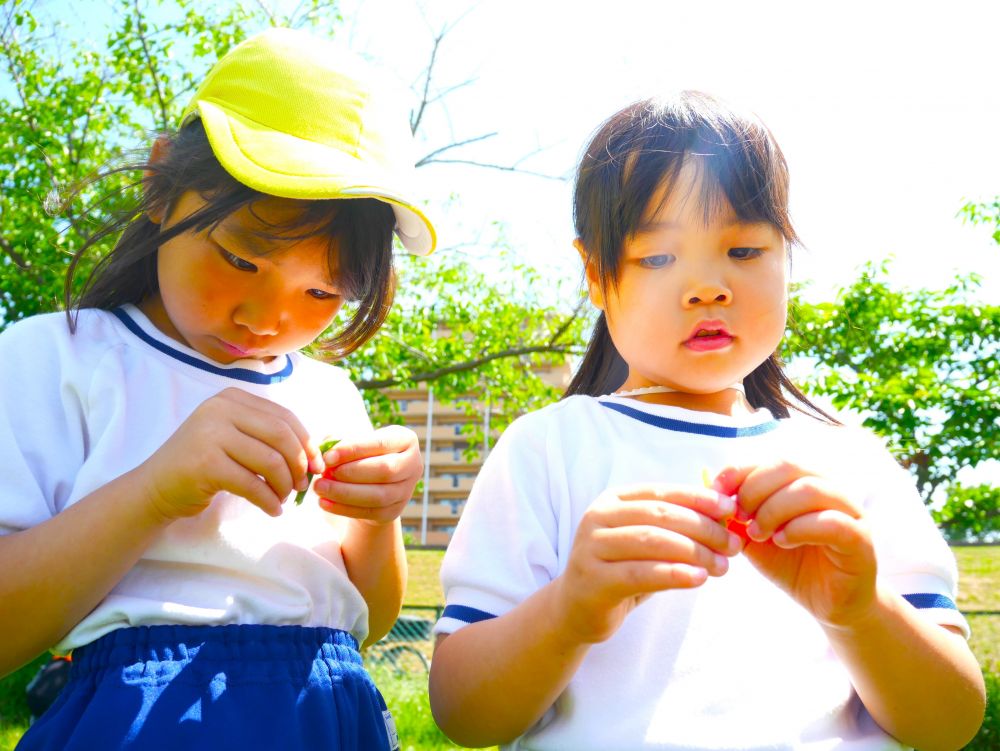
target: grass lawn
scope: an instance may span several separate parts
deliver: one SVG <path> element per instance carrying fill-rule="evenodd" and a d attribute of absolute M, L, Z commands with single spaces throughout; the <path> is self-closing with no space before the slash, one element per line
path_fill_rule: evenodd
<path fill-rule="evenodd" d="M 990 701 L 983 729 L 968 749 L 972 751 L 987 751 L 1000 748 L 1000 546 L 970 547 L 953 548 L 961 572 L 959 606 L 967 615 L 973 632 L 971 646 L 987 674 Z M 452 751 L 456 749 L 437 729 L 431 716 L 426 691 L 426 675 L 396 676 L 380 668 L 374 668 L 373 673 L 395 718 L 404 751 Z M 40 659 L 0 681 L 0 751 L 11 751 L 27 725 L 28 716 L 23 697 L 24 687 L 44 660 Z M 409 550 L 410 573 L 405 602 L 409 605 L 434 606 L 443 602 L 438 573 L 443 552 L 432 550 Z"/>

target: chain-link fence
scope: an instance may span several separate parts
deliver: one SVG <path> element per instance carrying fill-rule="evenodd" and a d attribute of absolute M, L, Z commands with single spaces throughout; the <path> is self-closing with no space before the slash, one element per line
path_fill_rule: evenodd
<path fill-rule="evenodd" d="M 404 605 L 401 614 L 387 635 L 367 649 L 365 653 L 365 659 L 367 667 L 384 666 L 399 674 L 409 674 L 428 671 L 433 648 L 432 628 L 444 609 L 440 606 L 428 606 Z"/>

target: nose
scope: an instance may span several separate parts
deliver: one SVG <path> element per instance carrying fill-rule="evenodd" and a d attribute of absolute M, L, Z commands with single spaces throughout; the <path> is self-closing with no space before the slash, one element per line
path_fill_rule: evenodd
<path fill-rule="evenodd" d="M 273 297 L 244 300 L 235 310 L 233 314 L 233 321 L 238 325 L 248 329 L 254 336 L 272 336 L 279 333 L 284 315 L 282 306 L 277 298 Z"/>
<path fill-rule="evenodd" d="M 683 307 L 687 309 L 704 304 L 728 305 L 732 300 L 732 292 L 726 285 L 720 282 L 712 282 L 703 281 L 693 284 L 684 290 L 682 302 Z"/>

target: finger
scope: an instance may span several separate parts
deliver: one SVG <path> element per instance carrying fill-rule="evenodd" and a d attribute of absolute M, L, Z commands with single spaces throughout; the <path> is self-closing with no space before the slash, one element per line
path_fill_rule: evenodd
<path fill-rule="evenodd" d="M 265 398 L 254 395 L 237 388 L 227 388 L 218 395 L 226 403 L 227 415 L 232 419 L 242 417 L 250 424 L 266 429 L 267 425 L 281 425 L 294 435 L 294 444 L 284 452 L 289 455 L 289 459 L 295 458 L 295 464 L 305 464 L 306 468 L 318 473 L 323 471 L 321 456 L 317 442 L 313 439 L 295 414 L 290 410 Z M 304 455 L 304 460 L 298 455 L 300 450 Z"/>
<path fill-rule="evenodd" d="M 323 475 L 324 479 L 353 483 L 391 483 L 408 480 L 416 481 L 422 475 L 423 467 L 419 451 L 414 448 L 401 452 L 372 456 L 340 463 L 334 466 L 328 466 Z"/>
<path fill-rule="evenodd" d="M 737 536 L 727 531 L 724 525 L 712 518 L 690 508 L 660 501 L 630 501 L 592 510 L 587 516 L 600 527 L 609 528 L 646 529 L 653 530 L 657 528 L 673 531 L 722 553 L 733 554 L 739 552 Z"/>
<path fill-rule="evenodd" d="M 777 462 L 772 464 L 755 466 L 743 475 L 736 492 L 739 507 L 749 516 L 753 517 L 762 503 L 777 491 L 800 477 L 813 474 L 804 468 L 789 462 Z M 731 481 L 737 479 L 724 470 L 725 477 L 723 481 Z"/>
<path fill-rule="evenodd" d="M 400 516 L 405 508 L 409 499 L 402 500 L 388 501 L 370 498 L 361 498 L 355 497 L 348 501 L 341 497 L 330 498 L 320 496 L 319 501 L 320 507 L 330 513 L 351 518 L 382 522 L 390 521 Z"/>
<path fill-rule="evenodd" d="M 290 424 L 260 411 L 249 410 L 232 418 L 233 424 L 243 435 L 277 455 L 290 477 L 289 489 L 303 489 L 308 486 L 306 477 L 310 467 L 310 459 L 301 438 Z M 266 467 L 274 465 L 278 462 L 273 455 L 268 455 Z M 258 461 L 266 457 L 258 456 Z"/>
<path fill-rule="evenodd" d="M 793 480 L 769 496 L 758 508 L 747 528 L 748 535 L 755 541 L 767 540 L 779 529 L 797 517 L 824 510 L 834 510 L 854 518 L 861 518 L 861 511 L 842 491 L 827 479 L 814 476 L 804 476 Z"/>
<path fill-rule="evenodd" d="M 284 455 L 270 446 L 251 436 L 241 434 L 238 439 L 227 442 L 222 448 L 229 459 L 260 478 L 271 488 L 278 498 L 285 498 L 292 492 L 294 483 L 293 477 Z"/>
<path fill-rule="evenodd" d="M 856 518 L 835 510 L 823 510 L 800 516 L 792 520 L 773 536 L 772 541 L 776 546 L 786 549 L 792 549 L 808 545 L 824 546 L 843 556 L 853 557 L 859 548 L 865 545 L 868 535 L 865 525 Z"/>
<path fill-rule="evenodd" d="M 617 498 L 623 501 L 660 501 L 688 508 L 715 519 L 723 519 L 735 512 L 735 505 L 731 496 L 701 486 L 691 485 L 649 484 L 628 486 L 611 490 L 608 495 L 612 498 Z"/>
<path fill-rule="evenodd" d="M 673 589 L 686 589 L 698 587 L 708 580 L 708 571 L 703 568 L 683 563 L 670 563 L 659 561 L 624 561 L 608 564 L 609 569 L 604 575 L 604 589 L 611 595 L 620 599 L 637 595 Z"/>
<path fill-rule="evenodd" d="M 405 452 L 412 449 L 419 453 L 419 446 L 416 434 L 410 429 L 397 425 L 391 425 L 379 429 L 367 436 L 342 441 L 325 453 L 323 458 L 328 466 L 334 466 L 366 458 Z"/>
<path fill-rule="evenodd" d="M 656 527 L 617 527 L 595 531 L 591 539 L 593 553 L 602 560 L 612 562 L 634 560 L 644 560 L 686 564 L 705 569 L 712 575 L 720 576 L 728 571 L 729 563 L 726 556 L 682 534 Z M 723 540 L 728 540 L 728 532 L 715 523 Z"/>
<path fill-rule="evenodd" d="M 277 495 L 271 486 L 257 474 L 236 462 L 224 462 L 219 471 L 218 480 L 221 488 L 235 495 L 245 499 L 262 510 L 269 515 L 275 517 L 280 516 L 282 512 L 282 496 Z"/>
<path fill-rule="evenodd" d="M 359 484 L 325 480 L 318 480 L 314 485 L 314 490 L 320 498 L 342 504 L 366 508 L 376 508 L 408 503 L 412 494 L 412 486 L 406 482 L 379 484 Z"/>

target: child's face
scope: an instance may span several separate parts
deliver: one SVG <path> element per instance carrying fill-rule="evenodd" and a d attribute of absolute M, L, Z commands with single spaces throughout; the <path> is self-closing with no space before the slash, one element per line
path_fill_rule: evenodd
<path fill-rule="evenodd" d="M 612 339 L 630 369 L 623 389 L 661 384 L 691 394 L 714 394 L 743 379 L 774 352 L 785 330 L 787 302 L 787 253 L 782 235 L 771 224 L 740 224 L 728 205 L 705 222 L 697 166 L 686 161 L 667 200 L 661 204 L 662 192 L 653 197 L 639 231 L 624 243 L 617 292 L 610 288 L 605 300 L 591 267 L 588 272 L 591 300 L 605 311 Z"/>
<path fill-rule="evenodd" d="M 274 198 L 254 203 L 253 214 L 245 208 L 235 212 L 214 229 L 201 232 L 190 230 L 160 246 L 157 259 L 159 295 L 144 301 L 140 307 L 163 332 L 217 362 L 226 363 L 248 358 L 265 361 L 312 343 L 330 324 L 343 303 L 335 279 L 330 278 L 327 238 L 318 236 L 300 240 L 278 241 L 262 238 L 254 233 L 262 230 L 276 235 L 281 232 L 262 224 L 255 214 L 269 223 L 280 224 L 295 218 L 297 209 L 292 202 Z M 186 192 L 163 222 L 166 229 L 205 205 L 196 193 Z"/>

